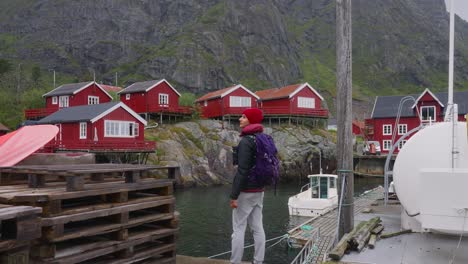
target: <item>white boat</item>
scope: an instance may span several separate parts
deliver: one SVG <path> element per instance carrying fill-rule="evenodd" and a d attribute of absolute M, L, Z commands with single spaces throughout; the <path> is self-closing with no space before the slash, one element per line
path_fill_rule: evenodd
<path fill-rule="evenodd" d="M 337 175 L 320 173 L 318 174 L 308 175 L 310 182 L 302 187 L 299 193 L 289 198 L 288 202 L 289 214 L 295 216 L 301 216 L 312 217 L 322 215 L 336 207 L 338 202 L 337 187 Z"/>

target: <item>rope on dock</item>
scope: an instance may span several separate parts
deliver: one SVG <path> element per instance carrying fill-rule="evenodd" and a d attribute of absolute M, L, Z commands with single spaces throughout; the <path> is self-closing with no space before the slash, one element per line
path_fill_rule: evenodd
<path fill-rule="evenodd" d="M 281 239 L 280 240 L 267 248 L 265 249 L 268 249 L 276 245 L 282 241 L 283 240 L 288 238 L 289 236 L 289 234 L 286 234 L 279 236 L 265 241 L 265 243 L 279 239 Z M 225 252 L 208 257 L 208 259 L 209 259 L 220 256 L 233 252 L 231 251 L 227 251 Z M 255 245 L 253 244 L 250 245 L 246 246 L 245 245 L 244 249 L 249 248 Z"/>

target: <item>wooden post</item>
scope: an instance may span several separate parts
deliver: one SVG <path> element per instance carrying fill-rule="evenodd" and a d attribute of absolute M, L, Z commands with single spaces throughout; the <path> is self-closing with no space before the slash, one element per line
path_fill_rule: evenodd
<path fill-rule="evenodd" d="M 354 217 L 353 213 L 354 209 L 353 202 L 353 172 L 352 127 L 352 53 L 351 33 L 352 31 L 351 16 L 351 0 L 336 0 L 336 75 L 337 96 L 336 100 L 337 104 L 337 166 L 340 178 L 340 182 L 345 174 L 346 176 L 346 184 L 342 200 L 343 202 L 338 229 L 338 238 L 341 238 L 345 233 L 349 233 L 353 228 Z"/>

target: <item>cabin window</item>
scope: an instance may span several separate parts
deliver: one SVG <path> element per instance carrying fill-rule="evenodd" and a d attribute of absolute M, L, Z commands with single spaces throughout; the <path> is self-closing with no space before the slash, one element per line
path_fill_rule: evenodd
<path fill-rule="evenodd" d="M 319 190 L 318 177 L 311 177 L 311 181 L 310 185 L 312 198 L 319 198 Z"/>
<path fill-rule="evenodd" d="M 134 137 L 138 136 L 138 126 L 135 122 L 125 121 L 105 120 L 104 124 L 105 126 L 105 137 Z"/>
<path fill-rule="evenodd" d="M 297 106 L 300 108 L 315 108 L 315 99 L 313 98 L 302 97 L 298 97 Z"/>
<path fill-rule="evenodd" d="M 55 105 L 58 103 L 57 96 L 53 96 L 52 99 L 52 104 Z"/>
<path fill-rule="evenodd" d="M 169 95 L 167 94 L 159 94 L 159 104 L 162 105 L 168 105 L 169 103 L 169 99 L 168 101 Z"/>
<path fill-rule="evenodd" d="M 126 94 L 126 100 L 130 100 L 131 96 L 131 94 Z"/>
<path fill-rule="evenodd" d="M 392 133 L 392 127 L 391 123 L 390 125 L 386 124 L 388 125 L 383 125 L 383 135 L 391 135 Z"/>
<path fill-rule="evenodd" d="M 437 120 L 435 118 L 436 111 L 435 106 L 422 106 L 420 111 L 421 117 L 421 121 L 433 121 Z"/>
<path fill-rule="evenodd" d="M 229 103 L 230 107 L 251 107 L 251 97 L 250 97 L 231 96 L 230 97 L 230 101 Z"/>
<path fill-rule="evenodd" d="M 336 179 L 334 178 L 329 178 L 329 188 L 337 188 L 335 187 L 336 183 Z"/>
<path fill-rule="evenodd" d="M 82 139 L 86 139 L 87 137 L 87 123 L 85 122 L 80 122 L 80 131 L 79 138 Z"/>
<path fill-rule="evenodd" d="M 407 124 L 399 124 L 398 127 L 398 135 L 403 135 L 407 133 Z"/>
<path fill-rule="evenodd" d="M 405 145 L 407 141 L 405 140 L 401 140 L 403 141 L 400 141 L 398 145 L 398 149 L 401 150 L 404 145 L 404 143 Z"/>
<path fill-rule="evenodd" d="M 392 140 L 383 140 L 383 150 L 390 150 L 392 145 Z"/>
<path fill-rule="evenodd" d="M 320 198 L 323 199 L 327 199 L 328 197 L 328 177 L 320 177 Z"/>
<path fill-rule="evenodd" d="M 130 136 L 135 136 L 136 138 L 139 134 L 139 130 L 138 123 L 129 123 L 129 130 Z"/>
<path fill-rule="evenodd" d="M 204 106 L 206 107 L 208 105 L 206 99 L 204 102 Z"/>
<path fill-rule="evenodd" d="M 88 105 L 99 104 L 99 97 L 97 96 L 88 96 Z"/>
<path fill-rule="evenodd" d="M 59 99 L 59 107 L 69 107 L 69 96 L 60 96 Z"/>

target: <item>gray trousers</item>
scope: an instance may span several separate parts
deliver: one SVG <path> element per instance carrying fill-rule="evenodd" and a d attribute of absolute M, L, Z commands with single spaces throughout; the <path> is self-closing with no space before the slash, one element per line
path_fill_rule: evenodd
<path fill-rule="evenodd" d="M 238 206 L 237 208 L 233 209 L 232 214 L 233 231 L 232 238 L 232 253 L 230 261 L 232 263 L 237 264 L 241 263 L 244 249 L 244 237 L 247 224 L 248 224 L 253 234 L 255 251 L 254 256 L 254 263 L 262 264 L 264 259 L 265 251 L 265 232 L 264 234 L 262 215 L 264 192 L 250 193 L 241 192 L 237 200 Z"/>

